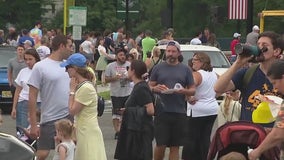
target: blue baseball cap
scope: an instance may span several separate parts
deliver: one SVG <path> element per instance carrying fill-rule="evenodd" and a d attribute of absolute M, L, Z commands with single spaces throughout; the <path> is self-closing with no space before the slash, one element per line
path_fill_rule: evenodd
<path fill-rule="evenodd" d="M 61 67 L 65 67 L 69 65 L 80 67 L 86 67 L 86 60 L 85 56 L 80 53 L 75 53 L 71 55 L 71 57 L 70 55 L 68 59 L 60 64 Z"/>

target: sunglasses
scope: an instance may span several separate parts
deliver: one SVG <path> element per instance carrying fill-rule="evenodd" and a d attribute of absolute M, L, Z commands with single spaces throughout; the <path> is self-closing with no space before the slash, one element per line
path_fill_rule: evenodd
<path fill-rule="evenodd" d="M 69 65 L 65 66 L 66 71 L 70 68 L 72 68 L 72 65 Z"/>

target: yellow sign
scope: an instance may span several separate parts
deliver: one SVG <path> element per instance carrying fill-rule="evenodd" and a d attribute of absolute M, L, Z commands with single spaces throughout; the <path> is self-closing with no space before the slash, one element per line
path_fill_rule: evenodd
<path fill-rule="evenodd" d="M 12 94 L 11 91 L 2 91 L 2 98 L 12 98 Z"/>

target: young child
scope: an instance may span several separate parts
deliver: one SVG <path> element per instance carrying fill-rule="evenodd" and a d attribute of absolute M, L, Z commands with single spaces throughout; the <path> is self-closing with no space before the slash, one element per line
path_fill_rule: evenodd
<path fill-rule="evenodd" d="M 240 91 L 236 90 L 237 91 L 231 91 L 227 92 L 225 97 L 221 104 L 218 110 L 218 115 L 216 120 L 217 120 L 218 127 L 219 127 L 227 122 L 238 121 L 240 116 L 241 106 L 241 105 L 238 100 L 239 100 L 240 95 Z"/>
<path fill-rule="evenodd" d="M 72 139 L 73 127 L 73 125 L 70 120 L 66 119 L 62 119 L 57 121 L 56 120 L 55 125 L 56 132 L 55 141 L 56 145 L 55 152 L 53 159 L 54 160 L 72 160 L 74 159 L 75 145 Z"/>

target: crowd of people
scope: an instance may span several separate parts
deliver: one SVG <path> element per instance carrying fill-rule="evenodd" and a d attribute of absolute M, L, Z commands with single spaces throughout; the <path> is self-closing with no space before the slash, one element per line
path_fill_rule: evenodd
<path fill-rule="evenodd" d="M 114 137 L 117 141 L 114 159 L 127 160 L 164 160 L 166 147 L 170 149 L 169 160 L 188 159 L 202 160 L 207 158 L 211 137 L 214 133 L 213 127 L 216 122 L 218 127 L 227 122 L 243 120 L 252 122 L 252 113 L 257 107 L 260 102 L 257 95 L 275 95 L 283 98 L 283 85 L 284 73 L 276 67 L 283 67 L 283 60 L 279 60 L 284 48 L 283 40 L 279 34 L 269 31 L 258 34 L 259 27 L 254 26 L 252 32 L 247 37 L 247 43 L 258 46 L 263 52 L 258 56 L 245 56 L 234 54 L 234 61 L 231 67 L 222 75 L 217 75 L 212 68 L 210 57 L 205 52 L 196 52 L 186 65 L 181 62 L 181 49 L 179 43 L 174 40 L 174 31 L 171 27 L 163 32 L 163 38 L 156 40 L 149 29 L 141 33 L 134 39 L 129 32 L 124 33 L 123 27 L 119 27 L 114 33 L 107 29 L 102 33 L 86 32 L 82 41 L 73 41 L 72 37 L 50 31 L 41 32 L 41 23 L 37 22 L 32 30 L 23 29 L 21 37 L 14 36 L 13 28 L 9 37 L 18 37 L 13 39 L 7 39 L 4 43 L 17 46 L 17 56 L 9 61 L 8 70 L 8 77 L 14 100 L 11 116 L 16 119 L 16 126 L 29 129 L 29 137 L 37 140 L 37 159 L 45 160 L 51 150 L 55 149 L 54 159 L 71 159 L 82 160 L 95 159 L 102 160 L 106 159 L 106 154 L 103 134 L 100 128 L 97 117 L 97 96 L 96 85 L 99 80 L 103 86 L 110 85 L 110 93 L 112 104 L 112 119 L 114 130 Z M 264 151 L 282 142 L 281 136 L 283 136 L 282 113 L 280 111 L 276 123 L 261 124 L 269 134 L 260 146 L 245 156 L 253 160 L 261 156 Z M 189 43 L 197 45 L 205 44 L 217 47 L 221 46 L 216 40 L 216 35 L 205 28 L 203 32 L 198 32 Z M 161 113 L 154 116 L 156 104 L 155 94 L 160 97 L 163 108 Z M 224 93 L 228 93 L 220 107 L 216 98 Z M 240 33 L 234 33 L 234 45 L 240 43 Z M 247 83 L 243 80 L 247 72 L 251 72 L 252 76 Z M 163 54 L 158 45 L 167 45 Z M 183 146 L 181 158 L 179 155 L 181 146 Z M 155 147 L 151 144 L 155 138 Z M 253 58 L 256 63 L 250 63 Z M 24 134 L 20 129 L 19 135 Z M 40 113 L 40 119 L 36 118 Z"/>

